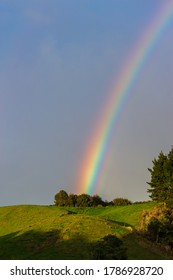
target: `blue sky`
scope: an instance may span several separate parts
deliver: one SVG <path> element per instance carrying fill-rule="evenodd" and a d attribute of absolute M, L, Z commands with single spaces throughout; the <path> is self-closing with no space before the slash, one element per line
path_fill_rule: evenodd
<path fill-rule="evenodd" d="M 80 163 L 94 124 L 108 97 L 116 76 L 148 24 L 152 21 L 160 6 L 165 0 L 69 0 L 35 0 L 25 1 L 0 0 L 0 7 L 0 118 L 0 205 L 23 204 L 52 204 L 56 193 L 62 188 L 71 193 L 75 192 L 76 178 L 80 169 Z M 151 166 L 153 158 L 162 150 L 166 153 L 170 150 L 173 143 L 172 119 L 173 89 L 172 75 L 173 71 L 173 39 L 172 35 L 173 23 L 173 18 L 160 38 L 142 70 L 134 86 L 133 91 L 121 114 L 111 149 L 112 156 L 104 181 L 105 186 L 99 194 L 104 199 L 110 200 L 121 196 L 126 197 L 134 201 L 148 199 L 146 181 L 150 180 L 147 168 Z"/>

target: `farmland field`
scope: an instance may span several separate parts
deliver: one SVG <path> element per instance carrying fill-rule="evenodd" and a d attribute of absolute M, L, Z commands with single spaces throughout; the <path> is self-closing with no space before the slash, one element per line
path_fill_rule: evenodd
<path fill-rule="evenodd" d="M 91 249 L 93 244 L 109 234 L 114 235 L 122 240 L 127 249 L 127 259 L 171 259 L 166 253 L 157 246 L 151 243 L 138 233 L 138 229 L 140 222 L 141 215 L 143 211 L 152 209 L 157 204 L 152 202 L 145 203 L 116 207 L 111 206 L 107 207 L 87 207 L 83 208 L 77 207 L 38 206 L 36 205 L 23 205 L 0 207 L 0 259 L 20 259 L 91 259 Z"/>

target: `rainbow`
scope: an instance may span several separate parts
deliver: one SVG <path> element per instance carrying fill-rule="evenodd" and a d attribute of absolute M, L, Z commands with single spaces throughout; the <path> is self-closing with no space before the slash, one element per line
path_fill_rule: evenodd
<path fill-rule="evenodd" d="M 98 121 L 88 142 L 79 170 L 80 170 L 77 178 L 76 191 L 78 193 L 85 193 L 92 194 L 98 190 L 98 187 L 104 172 L 104 168 L 107 155 L 110 146 L 113 133 L 124 104 L 131 92 L 133 86 L 142 68 L 159 39 L 173 17 L 173 1 L 168 0 L 160 7 L 154 19 L 150 22 L 142 36 L 136 45 L 132 53 L 130 53 L 125 65 L 120 72 L 115 85 L 111 91 L 105 106 L 102 110 Z"/>

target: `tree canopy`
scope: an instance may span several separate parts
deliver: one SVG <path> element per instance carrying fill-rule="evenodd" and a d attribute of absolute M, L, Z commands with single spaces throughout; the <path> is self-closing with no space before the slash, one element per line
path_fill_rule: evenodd
<path fill-rule="evenodd" d="M 67 206 L 68 204 L 67 205 L 68 199 L 68 195 L 64 190 L 60 190 L 55 196 L 55 201 L 54 201 L 57 206 Z"/>
<path fill-rule="evenodd" d="M 161 202 L 165 202 L 167 205 L 171 205 L 173 201 L 173 146 L 171 150 L 168 154 L 165 154 L 161 151 L 158 157 L 159 158 L 153 158 L 155 159 L 151 162 L 153 163 L 153 167 L 148 169 L 151 175 L 151 181 L 146 183 L 150 184 L 150 188 L 147 190 L 153 200 Z"/>
<path fill-rule="evenodd" d="M 107 206 L 122 206 L 131 204 L 133 203 L 129 200 L 125 198 L 116 198 L 109 202 L 107 201 L 102 200 L 102 198 L 98 195 L 96 194 L 92 196 L 88 194 L 83 193 L 78 195 L 76 194 L 71 193 L 68 195 L 66 191 L 62 190 L 61 190 L 55 195 L 54 200 L 54 202 L 56 206 L 60 206 L 79 207 L 91 207 L 100 206 L 98 207 Z"/>
<path fill-rule="evenodd" d="M 79 207 L 83 207 L 100 206 L 104 206 L 106 205 L 106 201 L 105 203 L 100 196 L 96 195 L 91 196 L 87 194 L 78 194 L 80 195 L 72 194 L 72 193 L 68 195 L 66 191 L 62 190 L 61 190 L 55 195 L 54 200 L 56 206 L 66 206 Z"/>

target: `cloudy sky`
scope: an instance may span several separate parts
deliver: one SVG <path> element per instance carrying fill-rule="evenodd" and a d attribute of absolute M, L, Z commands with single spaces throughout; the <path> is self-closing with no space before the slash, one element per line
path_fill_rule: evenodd
<path fill-rule="evenodd" d="M 80 164 L 92 136 L 94 123 L 103 110 L 104 105 L 110 94 L 110 90 L 115 84 L 116 78 L 130 53 L 134 50 L 139 39 L 148 25 L 156 15 L 162 4 L 173 0 L 41 0 L 0 0 L 0 7 L 0 180 L 0 205 L 23 204 L 53 204 L 54 196 L 60 189 L 64 189 L 68 192 L 75 193 L 77 180 L 80 176 L 81 168 Z M 139 75 L 134 85 L 128 101 L 124 104 L 110 147 L 111 158 L 107 167 L 99 194 L 104 199 L 110 200 L 116 197 L 126 197 L 133 201 L 148 200 L 146 181 L 150 180 L 150 175 L 147 168 L 152 166 L 152 160 L 162 151 L 168 153 L 173 143 L 173 131 L 172 127 L 173 113 L 172 107 L 173 101 L 173 38 L 172 34 L 173 26 L 173 17 L 169 22 L 156 43 L 154 48 Z"/>

